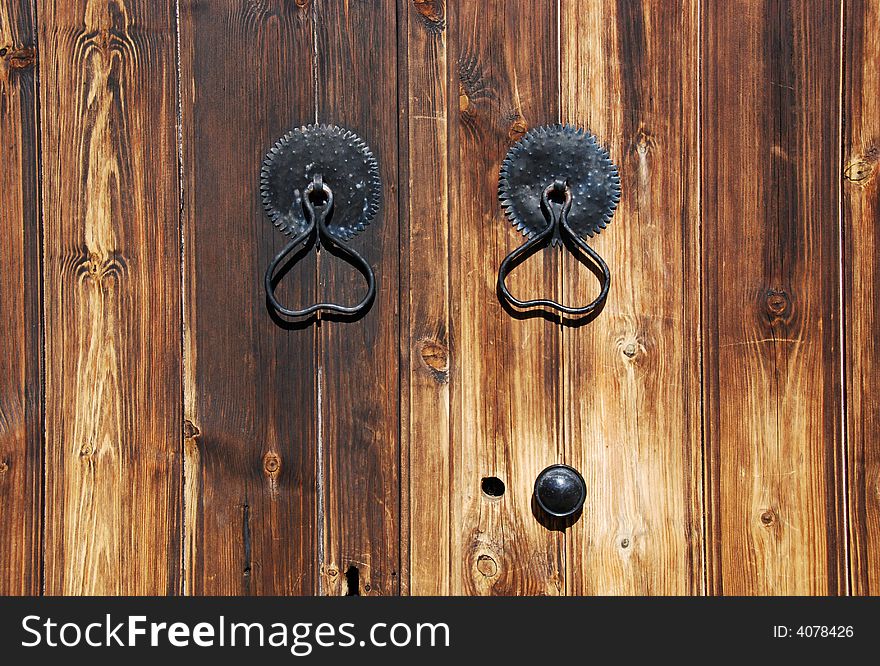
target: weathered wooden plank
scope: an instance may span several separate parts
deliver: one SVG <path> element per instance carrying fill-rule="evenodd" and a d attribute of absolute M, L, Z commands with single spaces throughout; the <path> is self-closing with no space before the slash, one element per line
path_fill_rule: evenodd
<path fill-rule="evenodd" d="M 317 460 L 316 332 L 313 325 L 286 325 L 270 316 L 263 287 L 263 273 L 272 257 L 288 239 L 273 228 L 261 207 L 258 172 L 265 153 L 286 130 L 315 120 L 314 63 L 314 6 L 307 2 L 201 2 L 181 1 L 181 90 L 183 137 L 185 320 L 186 497 L 185 544 L 186 593 L 199 594 L 309 594 L 317 591 Z M 315 302 L 316 259 L 313 251 L 285 275 L 278 292 L 281 301 L 292 305 Z"/>
<path fill-rule="evenodd" d="M 408 437 L 409 447 L 401 459 L 404 489 L 410 493 L 403 505 L 410 511 L 404 557 L 409 564 L 408 591 L 415 595 L 448 595 L 451 590 L 450 516 L 451 468 L 449 355 L 451 318 L 449 305 L 450 281 L 448 154 L 449 109 L 450 97 L 445 3 L 441 1 L 413 2 L 402 0 L 400 7 L 401 53 L 404 59 L 400 78 L 401 104 L 407 131 L 401 156 L 401 209 L 404 215 L 401 251 L 401 314 L 405 339 L 401 347 L 405 401 L 402 405 L 402 435 Z"/>
<path fill-rule="evenodd" d="M 45 591 L 50 594 L 164 594 L 179 591 L 180 565 L 181 335 L 176 108 L 175 14 L 173 4 L 131 0 L 60 3 L 38 1 L 43 172 L 45 323 L 46 495 L 45 518 Z"/>
<path fill-rule="evenodd" d="M 590 242 L 611 266 L 612 283 L 605 309 L 591 324 L 563 329 L 564 368 L 565 461 L 581 470 L 589 489 L 582 518 L 572 526 L 566 543 L 568 592 L 572 594 L 699 594 L 703 588 L 702 549 L 702 480 L 699 341 L 700 304 L 698 95 L 699 9 L 697 0 L 662 3 L 628 0 L 612 4 L 567 0 L 561 4 L 561 119 L 590 128 L 608 147 L 621 172 L 622 200 L 609 228 Z M 575 305 L 589 303 L 599 291 L 594 275 L 566 251 L 562 276 L 564 302 Z"/>
<path fill-rule="evenodd" d="M 834 594 L 845 592 L 842 473 L 839 266 L 841 31 L 839 4 L 768 1 L 759 6 L 742 1 L 704 4 L 702 151 L 706 432 L 709 591 L 727 594 Z"/>
<path fill-rule="evenodd" d="M 344 0 L 316 0 L 317 109 L 319 121 L 342 125 L 354 131 L 370 145 L 379 162 L 383 186 L 382 210 L 370 226 L 350 243 L 374 266 L 378 293 L 367 315 L 355 321 L 325 320 L 320 324 L 319 383 L 322 416 L 321 433 L 324 480 L 322 523 L 323 530 L 322 593 L 393 595 L 400 589 L 399 456 L 399 232 L 397 194 L 397 29 L 395 0 L 353 4 Z M 363 278 L 355 269 L 324 252 L 320 262 L 320 290 L 337 302 L 355 303 L 365 289 Z"/>
<path fill-rule="evenodd" d="M 40 543 L 42 452 L 40 302 L 40 221 L 38 195 L 38 150 L 35 65 L 36 55 L 33 6 L 29 0 L 4 0 L 0 5 L 0 185 L 0 226 L 4 233 L 0 246 L 0 373 L 0 575 L 0 595 L 24 594 L 31 595 L 40 593 Z"/>
<path fill-rule="evenodd" d="M 557 41 L 557 2 L 478 2 L 466 1 L 447 6 L 451 50 L 447 61 L 452 70 L 450 85 L 458 88 L 458 114 L 449 133 L 450 283 L 450 370 L 452 487 L 450 516 L 451 534 L 451 592 L 457 594 L 559 594 L 564 590 L 562 534 L 545 528 L 532 514 L 531 491 L 538 472 L 562 456 L 558 415 L 560 352 L 558 323 L 552 319 L 514 317 L 501 307 L 495 289 L 498 268 L 506 254 L 525 241 L 501 213 L 497 195 L 499 166 L 509 146 L 531 127 L 555 121 L 558 116 Z M 540 252 L 514 272 L 508 284 L 521 297 L 557 296 L 556 253 Z M 506 489 L 500 497 L 482 492 L 482 479 L 495 477 Z M 445 442 L 433 440 L 419 446 L 445 446 Z M 415 294 L 423 287 L 412 283 Z"/>
<path fill-rule="evenodd" d="M 880 216 L 880 176 L 880 94 L 880 7 L 876 2 L 858 0 L 847 3 L 844 66 L 845 77 L 844 104 L 843 178 L 844 242 L 844 304 L 846 340 L 846 386 L 850 539 L 852 593 L 866 595 L 880 595 L 880 504 L 877 500 L 880 493 L 880 446 L 876 437 L 880 427 L 880 373 L 880 347 L 876 341 L 880 318 Z"/>

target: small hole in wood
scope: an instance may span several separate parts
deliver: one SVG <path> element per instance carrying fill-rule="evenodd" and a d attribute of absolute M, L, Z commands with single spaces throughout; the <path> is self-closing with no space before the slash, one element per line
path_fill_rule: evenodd
<path fill-rule="evenodd" d="M 352 565 L 346 570 L 345 574 L 347 586 L 346 596 L 360 596 L 359 579 L 359 570 L 356 566 Z"/>
<path fill-rule="evenodd" d="M 481 482 L 481 489 L 485 496 L 492 498 L 497 498 L 502 496 L 505 491 L 505 485 L 501 479 L 492 476 L 490 477 L 484 477 Z"/>

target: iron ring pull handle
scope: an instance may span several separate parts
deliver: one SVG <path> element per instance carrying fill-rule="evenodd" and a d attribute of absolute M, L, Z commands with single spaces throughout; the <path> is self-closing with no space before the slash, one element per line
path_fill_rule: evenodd
<path fill-rule="evenodd" d="M 318 173 L 307 187 L 302 200 L 305 214 L 308 221 L 308 227 L 285 246 L 273 259 L 267 269 L 265 276 L 265 287 L 269 303 L 278 314 L 288 317 L 303 317 L 319 312 L 329 312 L 347 315 L 359 315 L 367 309 L 375 297 L 375 276 L 371 266 L 358 252 L 346 245 L 329 230 L 327 223 L 333 208 L 333 193 Z M 292 309 L 284 306 L 277 300 L 273 282 L 276 270 L 286 257 L 311 236 L 315 233 L 317 227 L 316 240 L 318 248 L 323 240 L 326 245 L 336 247 L 344 257 L 362 273 L 366 279 L 368 288 L 366 294 L 360 302 L 353 306 L 346 306 L 333 303 L 317 303 L 301 309 Z M 326 201 L 316 209 L 311 197 L 319 191 L 326 197 Z"/>
<path fill-rule="evenodd" d="M 602 306 L 608 295 L 611 277 L 609 268 L 599 254 L 583 241 L 580 237 L 568 224 L 567 217 L 572 205 L 571 191 L 562 181 L 556 181 L 543 190 L 541 202 L 545 215 L 549 218 L 547 227 L 542 231 L 506 256 L 499 269 L 497 287 L 500 296 L 509 303 L 521 309 L 550 308 L 570 316 L 580 317 L 589 315 Z M 582 307 L 570 307 L 549 299 L 520 300 L 511 294 L 506 285 L 506 280 L 512 268 L 521 257 L 529 255 L 534 249 L 551 240 L 554 236 L 561 239 L 565 238 L 571 241 L 591 259 L 600 270 L 600 293 L 591 303 Z M 564 199 L 561 205 L 555 205 L 550 199 L 550 194 L 564 192 Z"/>

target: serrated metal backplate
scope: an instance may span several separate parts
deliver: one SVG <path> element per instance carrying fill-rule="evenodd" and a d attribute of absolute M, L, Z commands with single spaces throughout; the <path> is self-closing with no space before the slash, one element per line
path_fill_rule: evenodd
<path fill-rule="evenodd" d="M 309 226 L 302 207 L 303 193 L 316 174 L 321 174 L 324 183 L 332 190 L 334 201 L 332 215 L 326 226 L 333 235 L 343 240 L 349 240 L 364 229 L 378 213 L 381 200 L 381 183 L 378 163 L 366 143 L 352 131 L 332 125 L 319 124 L 303 126 L 289 131 L 274 144 L 264 159 L 260 176 L 262 201 L 268 215 L 275 226 L 287 235 L 299 235 Z"/>
<path fill-rule="evenodd" d="M 572 205 L 567 217 L 568 225 L 581 237 L 592 236 L 606 227 L 614 213 L 620 198 L 620 180 L 617 167 L 611 160 L 608 152 L 589 131 L 569 125 L 557 124 L 533 128 L 510 148 L 502 164 L 499 181 L 499 198 L 506 217 L 529 239 L 546 229 L 548 222 L 542 211 L 541 200 L 545 188 L 557 180 L 565 182 L 572 192 Z"/>

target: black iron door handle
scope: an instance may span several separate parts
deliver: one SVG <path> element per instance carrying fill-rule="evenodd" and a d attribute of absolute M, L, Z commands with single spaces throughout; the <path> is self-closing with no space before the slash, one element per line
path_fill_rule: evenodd
<path fill-rule="evenodd" d="M 608 294 L 611 276 L 608 266 L 598 253 L 585 243 L 570 226 L 567 219 L 572 205 L 572 196 L 570 188 L 564 182 L 558 181 L 545 188 L 541 196 L 542 209 L 547 220 L 546 228 L 506 256 L 499 268 L 497 287 L 500 296 L 509 303 L 521 309 L 550 308 L 574 317 L 583 317 L 591 314 L 604 303 Z M 592 302 L 582 307 L 567 306 L 550 299 L 541 299 L 521 300 L 512 295 L 506 285 L 506 280 L 513 267 L 539 249 L 550 244 L 554 240 L 573 243 L 593 261 L 599 272 L 600 293 Z"/>
<path fill-rule="evenodd" d="M 552 309 L 579 320 L 599 311 L 607 299 L 611 278 L 607 264 L 583 239 L 605 229 L 613 214 L 620 199 L 620 181 L 617 168 L 611 161 L 607 150 L 598 144 L 596 137 L 583 129 L 567 125 L 550 125 L 532 129 L 510 148 L 503 162 L 499 178 L 499 197 L 506 215 L 512 224 L 529 239 L 506 256 L 499 268 L 497 283 L 498 296 L 503 304 L 522 310 Z M 548 245 L 569 247 L 580 261 L 587 260 L 599 280 L 599 294 L 591 303 L 581 306 L 565 305 L 548 298 L 522 300 L 512 295 L 507 286 L 507 279 L 512 269 L 539 249 Z"/>
<path fill-rule="evenodd" d="M 349 129 L 328 125 L 308 125 L 291 130 L 274 144 L 264 160 L 260 175 L 262 200 L 269 218 L 277 229 L 294 238 L 271 260 L 264 277 L 267 304 L 276 314 L 286 317 L 306 317 L 323 311 L 357 318 L 368 310 L 376 296 L 375 275 L 369 262 L 345 243 L 364 230 L 377 215 L 381 199 L 381 185 L 378 162 L 364 141 Z M 323 246 L 350 263 L 362 273 L 367 283 L 367 292 L 356 305 L 319 302 L 300 308 L 290 308 L 281 304 L 276 295 L 279 267 L 293 254 L 310 250 L 313 244 L 319 252 Z"/>
<path fill-rule="evenodd" d="M 361 255 L 334 236 L 327 223 L 333 212 L 334 199 L 332 189 L 324 183 L 321 174 L 316 174 L 304 193 L 302 204 L 307 224 L 305 230 L 286 245 L 273 259 L 267 269 L 265 276 L 265 287 L 268 301 L 278 314 L 288 317 L 303 317 L 322 311 L 357 316 L 366 310 L 375 296 L 375 276 L 371 266 Z M 335 247 L 363 274 L 367 282 L 367 293 L 355 306 L 347 306 L 334 303 L 319 302 L 301 309 L 294 309 L 283 306 L 275 297 L 275 273 L 280 264 L 303 243 L 309 248 L 314 244 L 320 249 L 322 242 L 327 246 Z"/>

